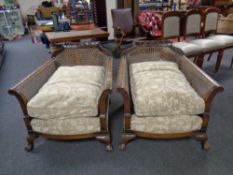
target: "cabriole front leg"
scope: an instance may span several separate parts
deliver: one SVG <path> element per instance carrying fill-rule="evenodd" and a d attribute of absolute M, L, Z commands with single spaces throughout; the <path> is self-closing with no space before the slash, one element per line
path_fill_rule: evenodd
<path fill-rule="evenodd" d="M 121 135 L 121 142 L 119 146 L 119 150 L 121 151 L 125 151 L 126 150 L 126 146 L 128 143 L 136 138 L 136 134 L 132 133 L 134 132 L 127 131 L 123 131 Z"/>
<path fill-rule="evenodd" d="M 96 137 L 97 140 L 106 145 L 106 151 L 111 152 L 113 149 L 113 147 L 111 143 L 110 133 L 108 132 L 100 132 Z"/>
<path fill-rule="evenodd" d="M 34 140 L 39 137 L 38 136 L 36 133 L 30 132 L 29 132 L 26 141 L 27 139 L 27 142 L 25 148 L 24 148 L 26 152 L 29 152 L 33 150 L 34 146 Z"/>

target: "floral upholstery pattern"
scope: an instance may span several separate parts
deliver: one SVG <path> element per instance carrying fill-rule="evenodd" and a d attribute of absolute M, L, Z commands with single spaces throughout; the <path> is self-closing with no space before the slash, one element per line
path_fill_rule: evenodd
<path fill-rule="evenodd" d="M 162 35 L 161 34 L 161 15 L 159 13 L 153 12 L 144 11 L 139 13 L 137 19 L 138 17 L 138 23 L 142 26 L 149 31 L 150 35 L 154 37 Z"/>
<path fill-rule="evenodd" d="M 168 134 L 180 133 L 185 132 L 193 131 L 202 129 L 201 128 L 202 122 L 202 118 L 198 116 L 194 115 L 185 115 L 165 116 L 161 116 L 153 117 L 155 116 L 147 117 L 139 117 L 135 115 L 134 114 L 131 118 L 131 129 L 135 131 L 147 132 L 148 133 Z"/>
<path fill-rule="evenodd" d="M 98 112 L 98 101 L 100 96 L 103 89 L 104 73 L 104 67 L 98 66 L 82 66 L 63 66 L 59 67 L 46 83 L 42 86 L 38 93 L 28 102 L 27 107 L 28 113 L 31 117 L 35 118 L 44 119 L 66 119 L 82 117 L 97 116 Z"/>
<path fill-rule="evenodd" d="M 34 131 L 46 134 L 61 135 L 67 135 L 84 134 L 96 132 L 99 132 L 100 130 L 100 125 L 99 118 L 95 117 L 84 117 L 86 118 L 82 118 L 62 119 L 59 120 L 55 119 L 51 119 L 47 120 L 35 119 L 32 120 L 31 123 L 33 130 Z"/>
<path fill-rule="evenodd" d="M 190 85 L 184 75 L 179 69 L 176 63 L 167 61 L 156 61 L 152 62 L 147 62 L 135 63 L 130 65 L 130 81 L 135 112 L 137 116 L 144 117 L 148 116 L 163 117 L 177 115 L 194 115 L 203 113 L 205 108 L 205 104 L 204 100 L 200 97 Z"/>

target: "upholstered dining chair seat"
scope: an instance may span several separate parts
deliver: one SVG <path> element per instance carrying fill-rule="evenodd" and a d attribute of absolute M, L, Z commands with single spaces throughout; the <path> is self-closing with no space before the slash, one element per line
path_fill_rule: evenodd
<path fill-rule="evenodd" d="M 188 57 L 191 56 L 197 55 L 202 53 L 202 48 L 198 45 L 193 43 L 185 42 L 174 42 L 173 45 L 173 47 L 179 48 L 184 54 L 184 55 Z"/>
<path fill-rule="evenodd" d="M 207 39 L 199 39 L 191 40 L 190 43 L 195 44 L 201 47 L 204 53 L 207 52 L 208 52 L 220 49 L 224 47 L 224 46 L 225 45 L 220 42 L 212 40 L 214 39 L 209 39 L 205 38 Z"/>
<path fill-rule="evenodd" d="M 230 47 L 233 46 L 233 36 L 227 35 L 214 35 L 207 38 L 218 42 L 222 44 L 226 47 Z"/>
<path fill-rule="evenodd" d="M 159 116 L 155 117 L 153 116 L 143 117 L 139 117 L 135 115 L 131 115 L 131 129 L 135 131 L 146 132 L 146 133 L 165 134 L 180 133 L 193 131 L 201 129 L 202 122 L 202 118 L 200 116 L 194 115 L 185 115 L 165 116 Z"/>

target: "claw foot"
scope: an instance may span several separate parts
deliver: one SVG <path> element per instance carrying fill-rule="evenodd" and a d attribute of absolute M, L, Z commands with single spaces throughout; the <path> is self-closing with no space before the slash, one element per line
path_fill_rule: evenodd
<path fill-rule="evenodd" d="M 106 151 L 108 152 L 112 152 L 113 148 L 114 147 L 110 144 L 106 146 Z"/>
<path fill-rule="evenodd" d="M 27 144 L 24 149 L 26 152 L 31 152 L 33 149 L 33 145 L 29 144 Z"/>
<path fill-rule="evenodd" d="M 205 151 L 209 151 L 210 150 L 210 146 L 208 142 L 206 141 L 202 143 L 202 147 Z"/>

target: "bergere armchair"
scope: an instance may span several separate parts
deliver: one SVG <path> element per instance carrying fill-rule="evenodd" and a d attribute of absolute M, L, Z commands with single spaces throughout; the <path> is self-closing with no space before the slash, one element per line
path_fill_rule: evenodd
<path fill-rule="evenodd" d="M 109 101 L 112 89 L 112 57 L 110 53 L 100 46 L 95 44 L 85 45 L 70 44 L 54 55 L 56 56 L 37 69 L 31 74 L 15 86 L 9 90 L 9 93 L 15 96 L 18 100 L 21 106 L 24 116 L 24 120 L 28 133 L 27 140 L 26 151 L 32 151 L 34 144 L 34 140 L 39 136 L 51 139 L 63 140 L 80 139 L 95 138 L 105 144 L 107 152 L 112 150 L 108 120 L 108 115 Z"/>
<path fill-rule="evenodd" d="M 124 99 L 124 128 L 121 137 L 121 142 L 119 149 L 126 150 L 126 144 L 131 141 L 136 137 L 167 139 L 181 138 L 188 137 L 193 137 L 200 141 L 205 150 L 209 150 L 207 131 L 212 101 L 216 94 L 223 91 L 223 87 L 213 80 L 187 58 L 173 51 L 171 47 L 157 47 L 153 44 L 145 45 L 135 46 L 124 51 L 121 58 L 119 68 L 117 84 L 117 89 Z"/>

